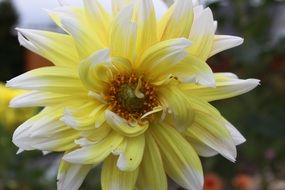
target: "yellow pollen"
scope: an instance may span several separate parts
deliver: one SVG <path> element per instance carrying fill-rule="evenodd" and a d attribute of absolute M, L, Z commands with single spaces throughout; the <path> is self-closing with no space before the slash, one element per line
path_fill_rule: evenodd
<path fill-rule="evenodd" d="M 139 77 L 133 73 L 129 75 L 117 75 L 113 81 L 111 81 L 110 85 L 106 93 L 105 99 L 109 104 L 113 112 L 117 113 L 120 116 L 127 120 L 138 119 L 146 113 L 153 110 L 154 107 L 158 106 L 158 99 L 154 87 L 150 84 L 148 82 L 144 81 L 142 77 Z"/>

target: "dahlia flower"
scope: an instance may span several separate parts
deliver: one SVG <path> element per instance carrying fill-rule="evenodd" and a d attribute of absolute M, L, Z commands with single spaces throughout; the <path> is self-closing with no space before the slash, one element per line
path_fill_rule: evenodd
<path fill-rule="evenodd" d="M 159 20 L 156 16 L 153 0 L 112 0 L 112 12 L 108 11 L 96 0 L 83 0 L 84 7 L 64 6 L 48 12 L 52 19 L 65 33 L 58 33 L 36 30 L 18 29 L 20 44 L 53 62 L 54 66 L 32 70 L 7 82 L 7 86 L 29 90 L 30 92 L 11 101 L 11 107 L 21 107 L 40 106 L 44 107 L 41 112 L 21 125 L 14 133 L 13 142 L 19 147 L 19 151 L 36 149 L 46 152 L 64 152 L 58 171 L 58 189 L 78 189 L 89 171 L 102 163 L 101 184 L 103 190 L 130 190 L 134 189 L 167 190 L 167 176 L 185 189 L 201 190 L 203 186 L 203 173 L 199 155 L 208 157 L 219 153 L 231 161 L 236 161 L 236 145 L 243 143 L 245 139 L 209 102 L 239 95 L 249 91 L 258 85 L 259 81 L 255 79 L 241 80 L 233 73 L 213 73 L 206 61 L 210 57 L 222 51 L 241 44 L 243 39 L 233 36 L 215 35 L 217 24 L 210 9 L 189 0 L 176 0 Z"/>

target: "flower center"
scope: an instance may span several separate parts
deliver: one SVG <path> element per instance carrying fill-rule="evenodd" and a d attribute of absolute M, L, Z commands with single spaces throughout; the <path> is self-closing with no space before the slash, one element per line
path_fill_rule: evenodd
<path fill-rule="evenodd" d="M 120 116 L 127 120 L 138 119 L 158 105 L 158 99 L 154 87 L 150 84 L 148 82 L 144 81 L 142 77 L 138 77 L 135 73 L 128 75 L 117 75 L 113 81 L 111 81 L 109 88 L 107 91 L 105 99 L 109 104 L 113 112 L 117 113 Z"/>

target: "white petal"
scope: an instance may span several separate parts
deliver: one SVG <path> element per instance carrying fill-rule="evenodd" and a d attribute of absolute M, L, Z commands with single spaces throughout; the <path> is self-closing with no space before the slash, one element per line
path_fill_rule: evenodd
<path fill-rule="evenodd" d="M 39 107 L 55 105 L 59 103 L 60 103 L 68 98 L 72 98 L 71 97 L 70 95 L 63 94 L 59 94 L 47 92 L 35 91 L 31 91 L 33 92 L 29 92 L 16 97 L 11 101 L 9 106 L 14 108 L 19 107 Z M 79 97 L 73 97 L 76 98 L 81 98 Z"/>
<path fill-rule="evenodd" d="M 234 36 L 222 35 L 215 35 L 212 49 L 209 55 L 209 57 L 210 57 L 218 53 L 231 48 L 238 46 L 242 44 L 244 40 L 242 38 Z"/>
<path fill-rule="evenodd" d="M 70 128 L 65 126 L 63 123 L 58 120 L 60 116 L 60 110 L 52 109 L 48 109 L 46 108 L 39 114 L 30 119 L 23 124 L 19 127 L 18 127 L 13 135 L 13 143 L 19 147 L 24 150 L 29 150 L 38 149 L 44 151 L 65 151 L 75 147 L 74 140 L 79 137 L 79 133 Z"/>
<path fill-rule="evenodd" d="M 243 94 L 248 92 L 253 89 L 260 84 L 260 80 L 254 79 L 245 79 L 247 80 L 239 79 L 235 75 L 230 73 L 214 73 L 214 77 L 216 82 L 216 88 L 211 88 L 204 86 L 190 84 L 186 84 L 182 85 L 182 89 L 187 90 L 187 94 L 196 96 L 201 98 L 207 101 L 212 101 L 229 98 Z"/>
<path fill-rule="evenodd" d="M 187 138 L 186 136 L 186 138 L 188 141 L 190 143 L 200 156 L 207 157 L 211 157 L 217 155 L 218 153 L 217 151 L 206 145 L 202 142 L 196 139 L 191 138 Z"/>
<path fill-rule="evenodd" d="M 44 57 L 49 60 L 56 65 L 59 66 L 75 68 L 79 63 L 79 58 L 72 38 L 65 34 L 56 33 L 45 31 L 36 30 L 22 29 L 17 28 L 19 37 L 20 44 L 24 46 L 28 49 Z"/>
<path fill-rule="evenodd" d="M 120 135 L 115 132 L 111 132 L 109 135 L 99 142 L 93 145 L 82 146 L 84 147 L 77 149 L 67 154 L 63 157 L 63 160 L 73 163 L 78 164 L 92 164 L 96 165 L 103 161 L 104 159 L 110 155 L 112 151 L 118 147 L 123 140 L 124 138 Z"/>
<path fill-rule="evenodd" d="M 226 127 L 229 131 L 235 143 L 235 145 L 239 145 L 245 142 L 246 140 L 243 136 L 231 123 L 226 120 L 223 121 L 225 121 L 225 125 Z"/>
<path fill-rule="evenodd" d="M 87 93 L 84 87 L 79 79 L 78 73 L 73 69 L 61 67 L 54 66 L 52 67 L 45 67 L 37 69 L 27 72 L 8 81 L 7 80 L 6 86 L 14 88 L 34 90 L 40 90 L 54 92 L 63 93 L 63 94 L 67 93 L 78 94 Z"/>
<path fill-rule="evenodd" d="M 71 164 L 64 161 L 61 161 L 59 168 L 57 179 L 57 190 L 78 190 L 87 175 L 91 169 L 92 169 L 93 165 L 85 165 Z"/>

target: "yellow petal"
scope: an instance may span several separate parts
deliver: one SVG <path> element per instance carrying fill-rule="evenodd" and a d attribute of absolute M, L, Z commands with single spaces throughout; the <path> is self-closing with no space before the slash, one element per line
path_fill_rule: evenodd
<path fill-rule="evenodd" d="M 27 150 L 38 149 L 44 151 L 67 151 L 77 146 L 73 141 L 81 135 L 78 132 L 66 126 L 65 126 L 63 122 L 59 121 L 63 108 L 55 107 L 50 107 L 43 110 L 37 115 L 28 120 L 19 127 L 16 130 L 13 135 L 13 143 L 15 144 L 23 150 Z"/>
<path fill-rule="evenodd" d="M 168 10 L 160 21 L 158 25 L 159 34 L 159 38 L 161 38 L 161 40 L 165 40 L 173 38 L 178 38 L 183 37 L 188 38 L 189 36 L 193 20 L 193 8 L 192 1 L 190 0 L 177 0 Z"/>
<path fill-rule="evenodd" d="M 64 161 L 61 161 L 60 164 L 57 177 L 57 189 L 60 190 L 78 190 L 87 175 L 91 169 L 92 169 L 93 165 L 83 165 L 71 164 Z"/>
<path fill-rule="evenodd" d="M 136 182 L 138 174 L 138 169 L 134 170 L 135 171 L 127 172 L 121 171 L 117 168 L 116 164 L 117 158 L 111 155 L 104 161 L 104 163 L 102 168 L 101 177 L 101 182 L 102 190 L 133 190 L 135 187 Z"/>
<path fill-rule="evenodd" d="M 83 8 L 75 7 L 62 7 L 51 11 L 49 11 L 49 15 L 54 19 L 55 23 L 59 25 L 62 28 L 69 34 L 71 35 L 74 40 L 78 52 L 81 59 L 83 59 L 89 56 L 94 52 L 104 47 L 101 42 L 95 30 L 93 30 L 93 26 L 92 26 L 94 23 L 88 21 L 85 12 Z"/>
<path fill-rule="evenodd" d="M 78 73 L 73 69 L 61 67 L 53 66 L 55 67 L 46 67 L 33 70 L 25 73 L 8 81 L 6 85 L 9 87 L 22 89 L 35 90 L 39 90 L 59 93 L 66 94 L 86 94 L 87 92 L 79 79 Z"/>
<path fill-rule="evenodd" d="M 95 144 L 89 145 L 84 146 L 67 154 L 63 157 L 63 161 L 64 160 L 71 163 L 80 164 L 92 164 L 96 165 L 103 161 L 105 158 L 109 156 L 112 151 L 118 147 L 123 140 L 123 136 L 122 136 L 115 132 L 111 132 L 109 135 L 102 140 Z"/>
<path fill-rule="evenodd" d="M 159 148 L 158 147 L 153 137 L 148 133 L 146 133 L 146 144 L 143 159 L 141 163 L 139 171 L 139 175 L 137 185 L 138 185 L 138 189 L 143 190 L 167 190 L 167 177 L 166 177 Z"/>
<path fill-rule="evenodd" d="M 106 120 L 107 122 L 113 130 L 117 131 L 120 134 L 129 137 L 135 137 L 140 135 L 144 133 L 148 128 L 148 123 L 142 124 L 136 123 L 138 122 L 130 123 L 116 114 L 112 112 L 107 110 L 105 114 Z"/>
<path fill-rule="evenodd" d="M 151 73 L 151 75 L 145 75 L 147 76 L 149 80 L 153 80 L 161 75 L 161 70 L 172 68 L 187 56 L 188 53 L 184 50 L 191 45 L 190 41 L 189 41 L 184 38 L 176 38 L 178 39 L 173 39 L 164 41 L 156 44 L 145 51 L 138 62 L 137 61 L 138 70 L 143 73 L 148 74 L 146 73 Z"/>
<path fill-rule="evenodd" d="M 136 2 L 135 22 L 137 23 L 138 29 L 137 48 L 137 52 L 142 52 L 157 42 L 157 31 L 155 9 L 154 10 L 153 0 L 140 0 Z"/>
<path fill-rule="evenodd" d="M 17 29 L 19 33 L 18 32 L 19 40 L 20 44 L 32 51 L 42 56 L 50 61 L 57 66 L 67 67 L 74 68 L 79 64 L 79 57 L 72 38 L 66 34 L 62 34 L 45 31 L 21 29 Z"/>
<path fill-rule="evenodd" d="M 159 76 L 155 81 L 161 81 L 169 76 L 170 73 L 177 78 L 180 82 L 187 83 L 196 83 L 207 86 L 211 87 L 215 87 L 215 82 L 213 73 L 211 69 L 207 63 L 196 57 L 189 54 L 185 56 L 183 60 L 176 64 L 168 64 L 167 66 L 163 66 L 159 69 L 155 70 L 152 74 Z"/>
<path fill-rule="evenodd" d="M 137 27 L 136 25 L 133 21 L 132 23 L 133 8 L 132 6 L 128 6 L 121 11 L 116 18 L 112 26 L 111 39 L 111 52 L 112 56 L 117 56 L 126 58 L 130 61 L 133 62 L 133 61 L 135 57 L 135 47 L 137 35 Z"/>
<path fill-rule="evenodd" d="M 128 3 L 130 3 L 134 0 L 112 0 L 112 8 L 113 16 L 117 16 L 118 13 L 124 8 L 130 4 Z"/>
<path fill-rule="evenodd" d="M 215 28 L 213 17 L 211 10 L 207 8 L 201 12 L 198 16 L 199 17 L 195 18 L 193 23 L 189 37 L 190 41 L 194 44 L 188 49 L 190 53 L 190 54 L 200 58 L 203 62 L 204 61 L 209 57 L 210 52 L 212 49 L 214 36 Z"/>
<path fill-rule="evenodd" d="M 101 104 L 95 101 L 91 101 L 88 106 L 88 107 L 85 106 L 77 108 L 74 110 L 66 108 L 65 109 L 63 116 L 61 119 L 66 124 L 74 129 L 82 131 L 83 130 L 89 130 L 99 128 L 98 124 L 96 127 L 96 123 L 99 115 L 106 110 L 107 106 L 103 104 Z"/>
<path fill-rule="evenodd" d="M 92 142 L 98 142 L 105 138 L 109 133 L 110 133 L 111 129 L 107 124 L 104 124 L 98 128 L 93 129 L 84 131 L 80 131 L 81 136 L 87 139 Z"/>
<path fill-rule="evenodd" d="M 114 72 L 117 72 L 115 73 L 123 75 L 126 74 L 130 74 L 131 70 L 132 72 L 132 67 L 131 63 L 128 59 L 121 57 L 112 57 L 112 64 L 114 68 Z"/>
<path fill-rule="evenodd" d="M 107 47 L 109 44 L 109 31 L 111 20 L 111 16 L 106 11 L 102 5 L 97 1 L 99 0 L 84 0 L 84 6 L 86 10 L 87 18 L 88 20 L 89 18 L 90 25 L 97 35 L 103 45 Z"/>
<path fill-rule="evenodd" d="M 160 98 L 168 109 L 170 110 L 170 115 L 173 119 L 173 123 L 175 127 L 179 132 L 183 132 L 184 131 L 189 127 L 190 127 L 193 122 L 195 115 L 190 103 L 186 95 L 178 88 L 174 86 L 172 86 L 168 88 L 162 88 L 159 93 L 160 93 Z"/>
<path fill-rule="evenodd" d="M 193 125 L 187 129 L 186 135 L 190 137 L 189 138 L 193 139 L 202 144 L 204 144 L 218 152 L 225 157 L 230 160 L 234 162 L 237 154 L 235 144 L 231 135 L 227 128 L 226 129 L 225 123 L 221 115 L 212 115 L 200 112 L 196 112 L 195 115 L 195 119 Z"/>
<path fill-rule="evenodd" d="M 239 79 L 234 75 L 230 73 L 215 73 L 214 76 L 216 83 L 216 88 L 210 88 L 206 86 L 197 85 L 193 84 L 186 84 L 181 87 L 187 94 L 196 96 L 201 98 L 207 101 L 213 101 L 232 97 L 240 95 L 245 93 L 253 89 L 260 84 L 260 80 L 254 79 L 250 79 L 242 80 L 244 79 Z"/>
<path fill-rule="evenodd" d="M 132 138 L 125 138 L 126 143 L 126 147 L 125 148 L 119 155 L 119 157 L 117 163 L 117 167 L 122 171 L 133 171 L 137 169 L 141 162 L 144 152 L 145 141 L 145 137 L 143 133 L 142 135 Z"/>
<path fill-rule="evenodd" d="M 14 108 L 19 107 L 41 107 L 57 105 L 57 104 L 62 102 L 66 100 L 67 99 L 74 99 L 74 100 L 82 98 L 86 98 L 88 96 L 81 96 L 66 94 L 61 94 L 49 92 L 37 91 L 30 91 L 32 92 L 25 93 L 18 96 L 11 100 L 10 104 L 9 106 Z"/>
<path fill-rule="evenodd" d="M 165 170 L 168 176 L 174 180 L 178 184 L 184 188 L 194 190 L 202 189 L 203 185 L 203 172 L 201 164 L 199 158 L 197 154 L 190 144 L 186 141 L 182 135 L 177 132 L 174 128 L 170 126 L 155 125 L 151 127 L 151 132 L 157 143 L 160 149 L 164 163 Z"/>

